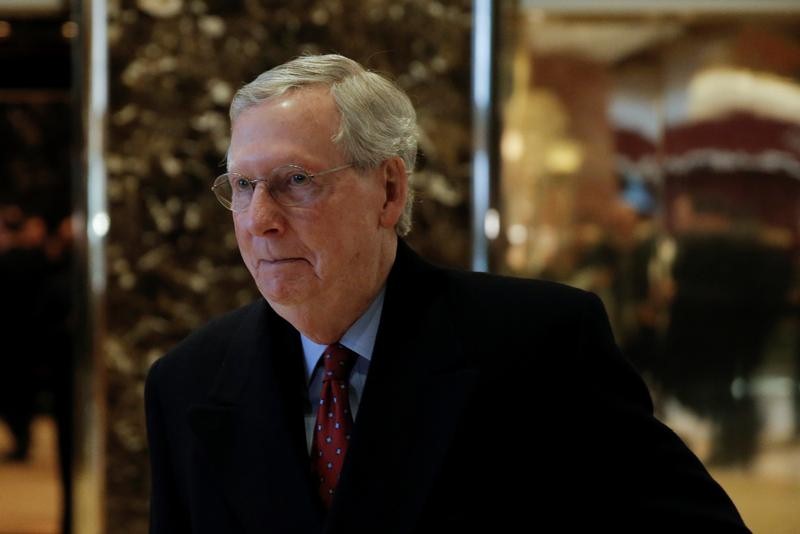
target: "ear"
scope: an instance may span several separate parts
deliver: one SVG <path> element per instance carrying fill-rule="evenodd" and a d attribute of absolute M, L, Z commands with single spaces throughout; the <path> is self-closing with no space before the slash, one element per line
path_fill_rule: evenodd
<path fill-rule="evenodd" d="M 385 199 L 380 216 L 380 223 L 382 227 L 389 228 L 394 228 L 402 215 L 405 205 L 408 192 L 408 176 L 404 162 L 401 157 L 395 156 L 383 162 L 380 167 L 380 177 L 385 193 Z"/>

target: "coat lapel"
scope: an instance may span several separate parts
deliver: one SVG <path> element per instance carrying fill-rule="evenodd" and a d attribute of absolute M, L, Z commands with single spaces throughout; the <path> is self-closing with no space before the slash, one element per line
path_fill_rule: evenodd
<path fill-rule="evenodd" d="M 261 300 L 251 307 L 231 343 L 208 402 L 190 408 L 188 416 L 200 450 L 207 460 L 221 485 L 228 504 L 239 523 L 239 531 L 249 533 L 277 531 L 321 532 L 323 518 L 311 486 L 303 420 L 303 406 L 306 400 L 299 336 L 296 332 Z"/>
<path fill-rule="evenodd" d="M 421 513 L 446 454 L 460 414 L 475 385 L 478 371 L 466 362 L 450 316 L 453 312 L 441 271 L 425 264 L 401 241 L 397 258 L 389 278 L 382 316 L 370 369 L 337 493 L 326 520 L 310 478 L 302 411 L 306 398 L 300 342 L 296 331 L 261 301 L 251 308 L 230 346 L 208 403 L 194 406 L 188 415 L 199 446 L 216 475 L 242 532 L 383 532 L 390 523 L 393 532 L 410 532 Z"/>
<path fill-rule="evenodd" d="M 337 492 L 326 526 L 326 532 L 382 532 L 389 523 L 394 533 L 411 531 L 422 510 L 443 461 L 462 409 L 475 386 L 477 371 L 463 361 L 463 352 L 450 319 L 452 313 L 442 272 L 422 262 L 402 241 L 398 248 L 398 257 L 388 280 L 383 312 L 369 373 Z"/>

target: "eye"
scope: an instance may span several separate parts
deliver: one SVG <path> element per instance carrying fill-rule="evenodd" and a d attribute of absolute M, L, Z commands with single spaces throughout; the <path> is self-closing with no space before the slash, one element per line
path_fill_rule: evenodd
<path fill-rule="evenodd" d="M 288 177 L 288 182 L 290 186 L 295 187 L 299 187 L 307 185 L 310 183 L 311 179 L 308 175 L 302 172 L 296 171 L 291 173 Z"/>
<path fill-rule="evenodd" d="M 236 176 L 232 181 L 233 189 L 237 191 L 243 191 L 251 189 L 251 182 L 246 178 L 240 176 Z"/>

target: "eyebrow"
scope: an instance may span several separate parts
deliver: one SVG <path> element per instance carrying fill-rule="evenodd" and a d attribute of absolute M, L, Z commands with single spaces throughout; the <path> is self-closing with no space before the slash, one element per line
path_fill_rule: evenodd
<path fill-rule="evenodd" d="M 290 153 L 288 157 L 284 158 L 281 162 L 274 165 L 269 169 L 269 172 L 282 166 L 291 165 L 301 168 L 311 174 L 315 173 L 310 170 L 310 167 L 316 167 L 308 161 L 304 164 L 302 157 L 295 153 Z M 227 161 L 226 172 L 230 173 L 234 172 L 239 174 L 248 175 L 248 173 L 236 170 L 236 161 L 231 158 L 226 160 Z M 256 159 L 256 164 L 254 167 L 261 169 L 261 165 L 258 164 Z"/>

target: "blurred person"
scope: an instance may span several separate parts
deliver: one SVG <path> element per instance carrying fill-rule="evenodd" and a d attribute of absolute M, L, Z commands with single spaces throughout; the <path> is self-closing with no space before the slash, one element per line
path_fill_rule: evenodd
<path fill-rule="evenodd" d="M 0 209 L 0 217 L 6 227 L 14 233 L 16 233 L 20 228 L 25 218 L 23 210 L 18 206 L 14 204 L 2 206 Z"/>
<path fill-rule="evenodd" d="M 748 467 L 756 455 L 761 424 L 753 391 L 753 378 L 764 357 L 765 346 L 769 335 L 782 315 L 788 311 L 787 300 L 792 278 L 792 251 L 762 243 L 756 236 L 727 231 L 703 230 L 684 233 L 676 238 L 677 252 L 672 269 L 675 294 L 669 306 L 669 319 L 664 341 L 664 353 L 653 370 L 656 382 L 669 394 L 700 416 L 709 418 L 715 425 L 708 463 L 713 465 Z"/>
<path fill-rule="evenodd" d="M 565 530 L 609 527 L 617 531 L 674 532 L 748 532 L 732 502 L 678 437 L 653 417 L 651 400 L 643 382 L 617 351 L 603 306 L 595 295 L 553 283 L 462 272 L 435 267 L 416 255 L 402 239 L 410 229 L 412 198 L 408 183 L 418 150 L 415 112 L 407 96 L 391 82 L 341 55 L 305 56 L 269 70 L 238 91 L 231 106 L 232 131 L 227 171 L 212 186 L 222 204 L 230 210 L 241 255 L 263 297 L 200 328 L 151 367 L 145 389 L 152 478 L 150 531 L 154 534 L 272 532 L 333 533 L 518 531 L 549 524 Z"/>
<path fill-rule="evenodd" d="M 649 378 L 658 356 L 659 346 L 659 322 L 661 311 L 653 274 L 653 264 L 656 260 L 657 248 L 660 237 L 654 219 L 656 207 L 655 192 L 643 179 L 633 179 L 629 177 L 623 181 L 620 196 L 628 210 L 630 221 L 628 236 L 621 257 L 616 290 L 621 304 L 618 334 L 622 342 L 622 352 L 645 378 Z"/>
<path fill-rule="evenodd" d="M 0 362 L 0 413 L 8 425 L 14 439 L 13 449 L 7 454 L 6 459 L 12 461 L 27 461 L 31 441 L 30 426 L 35 412 L 38 389 L 37 373 L 42 369 L 38 342 L 41 338 L 39 325 L 35 318 L 36 297 L 46 270 L 46 264 L 43 248 L 46 231 L 44 219 L 37 215 L 24 216 L 18 207 L 12 206 L 2 210 L 7 224 L 11 229 L 10 236 L 7 240 L 9 246 L 0 256 L 0 294 L 4 295 L 0 320 L 0 336 L 5 341 Z"/>
<path fill-rule="evenodd" d="M 74 387 L 73 382 L 74 355 L 72 289 L 72 257 L 73 233 L 71 217 L 64 217 L 47 236 L 43 248 L 47 261 L 47 273 L 40 286 L 34 315 L 40 327 L 39 347 L 48 380 L 41 386 L 52 395 L 52 412 L 57 426 L 57 441 L 62 500 L 62 522 L 61 534 L 70 534 L 72 523 L 72 484 L 71 467 L 73 432 L 73 419 L 72 415 Z"/>
<path fill-rule="evenodd" d="M 14 235 L 11 230 L 7 226 L 4 220 L 0 217 L 0 256 L 6 252 L 13 246 L 14 242 Z"/>

